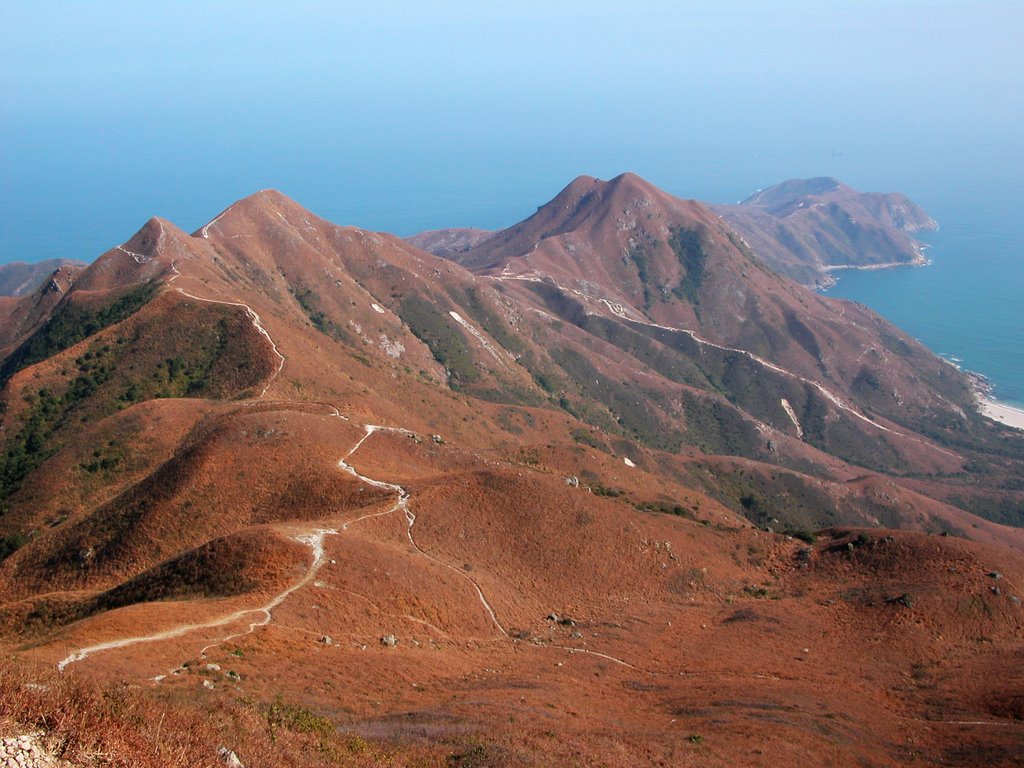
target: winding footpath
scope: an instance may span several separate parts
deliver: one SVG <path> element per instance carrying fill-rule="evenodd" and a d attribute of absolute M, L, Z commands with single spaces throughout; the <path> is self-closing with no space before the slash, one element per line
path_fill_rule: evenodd
<path fill-rule="evenodd" d="M 182 636 L 198 630 L 214 628 L 231 624 L 250 614 L 262 614 L 262 618 L 252 622 L 246 632 L 231 635 L 203 649 L 201 655 L 210 647 L 250 632 L 269 623 L 272 617 L 272 611 L 294 592 L 311 581 L 322 564 L 325 557 L 323 543 L 324 536 L 337 531 L 326 529 L 319 529 L 311 533 L 295 536 L 295 540 L 309 545 L 313 552 L 313 561 L 307 573 L 298 581 L 274 597 L 264 605 L 255 608 L 243 609 L 210 621 L 183 625 L 161 632 L 149 635 L 124 638 L 81 648 L 71 653 L 56 665 L 59 671 L 63 671 L 67 666 L 100 652 L 144 643 L 157 642 Z"/>
<path fill-rule="evenodd" d="M 201 228 L 201 238 L 209 240 L 209 229 L 234 208 L 234 204 L 232 204 L 204 226 Z"/>
<path fill-rule="evenodd" d="M 73 650 L 56 665 L 61 673 L 70 665 L 102 652 L 177 638 L 199 631 L 231 626 L 249 617 L 253 617 L 244 630 L 228 634 L 202 648 L 199 654 L 203 658 L 208 651 L 227 642 L 252 633 L 272 623 L 274 610 L 297 591 L 313 582 L 326 559 L 325 540 L 327 536 L 340 534 L 356 523 L 402 511 L 406 521 L 406 535 L 413 550 L 422 557 L 453 572 L 471 585 L 481 606 L 502 639 L 511 639 L 509 632 L 502 624 L 480 585 L 461 569 L 428 553 L 417 543 L 414 533 L 416 515 L 409 506 L 410 494 L 403 486 L 361 474 L 348 461 L 374 433 L 388 431 L 408 436 L 416 436 L 410 430 L 366 423 L 363 434 L 338 462 L 338 467 L 368 485 L 394 492 L 396 501 L 385 510 L 367 514 L 341 524 L 340 530 L 332 528 L 316 528 L 294 535 L 292 539 L 309 547 L 312 560 L 302 577 L 260 606 L 241 609 L 207 621 L 183 624 L 160 632 L 111 640 Z M 181 294 L 193 300 L 242 308 L 258 333 L 266 339 L 279 362 L 257 399 L 263 399 L 287 361 L 262 323 L 260 316 L 248 304 L 200 297 L 179 288 L 174 288 Z M 646 670 L 615 656 L 580 647 L 560 645 L 546 645 L 550 649 L 593 656 L 640 673 L 652 675 L 686 674 Z M 614 313 L 628 320 L 622 307 L 603 300 Z M 173 261 L 168 284 L 182 275 Z M 333 417 L 349 421 L 336 407 L 327 405 Z M 231 208 L 202 228 L 202 237 L 208 238 L 208 229 Z M 117 247 L 138 261 L 145 256 Z M 153 681 L 159 683 L 167 675 L 157 675 Z M 461 318 L 452 313 L 453 317 L 468 326 Z M 705 343 L 689 331 L 682 331 Z M 681 330 L 657 326 L 674 331 Z M 180 667 L 170 672 L 180 672 Z"/>
<path fill-rule="evenodd" d="M 115 649 L 177 638 L 197 631 L 229 626 L 251 615 L 257 616 L 244 631 L 228 635 L 202 648 L 199 655 L 204 656 L 208 650 L 236 638 L 249 634 L 272 621 L 273 611 L 295 592 L 312 582 L 325 560 L 324 538 L 329 535 L 338 535 L 338 529 L 317 528 L 291 538 L 310 547 L 312 558 L 310 566 L 300 579 L 261 606 L 239 610 L 208 621 L 185 624 L 160 632 L 108 641 L 74 650 L 57 664 L 59 671 L 92 655 Z M 376 432 L 393 431 L 407 435 L 414 435 L 409 430 L 379 425 L 364 425 L 365 433 L 337 463 L 340 468 L 369 485 L 396 492 L 397 501 L 386 510 L 369 514 L 344 523 L 341 527 L 342 532 L 358 522 L 403 511 L 407 523 L 406 534 L 413 548 L 421 555 L 456 572 L 472 584 L 481 603 L 494 625 L 505 638 L 509 634 L 498 620 L 495 612 L 477 583 L 457 568 L 428 554 L 416 543 L 413 532 L 416 517 L 408 505 L 410 495 L 402 486 L 369 477 L 358 472 L 347 460 Z M 262 400 L 287 361 L 262 323 L 260 316 L 248 304 L 200 297 L 179 288 L 174 288 L 181 294 L 193 300 L 242 308 L 258 333 L 266 339 L 279 362 L 258 396 Z M 209 239 L 208 229 L 228 212 L 230 208 L 202 228 L 202 237 Z M 166 282 L 171 283 L 182 274 L 172 261 L 172 274 Z M 117 246 L 122 251 L 139 261 L 145 257 Z M 334 417 L 347 421 L 337 408 L 330 406 Z M 165 676 L 154 678 L 157 682 Z"/>
<path fill-rule="evenodd" d="M 249 305 L 239 302 L 232 302 L 212 299 L 196 296 L 180 288 L 175 288 L 179 293 L 191 299 L 199 301 L 243 308 L 253 326 L 269 343 L 278 360 L 276 369 L 267 381 L 258 398 L 263 398 L 270 386 L 280 373 L 285 363 L 285 358 L 281 353 L 269 333 L 263 325 L 260 316 Z M 172 280 L 179 275 L 174 274 Z"/>
<path fill-rule="evenodd" d="M 364 437 L 339 461 L 339 467 L 372 486 L 396 491 L 400 495 L 395 506 L 386 512 L 367 515 L 344 525 L 343 530 L 351 524 L 362 520 L 387 514 L 401 509 L 404 513 L 407 525 L 406 532 L 410 544 L 416 552 L 431 561 L 450 569 L 472 585 L 483 608 L 498 631 L 506 638 L 510 635 L 499 621 L 493 607 L 487 599 L 478 583 L 458 568 L 427 553 L 416 542 L 413 533 L 416 516 L 408 506 L 409 494 L 402 486 L 373 479 L 358 473 L 346 460 L 375 432 L 385 430 L 411 436 L 413 433 L 406 429 L 385 427 L 378 425 L 366 425 Z"/>
<path fill-rule="evenodd" d="M 383 511 L 367 514 L 342 524 L 340 531 L 332 528 L 318 528 L 291 537 L 310 548 L 312 557 L 309 567 L 301 578 L 260 606 L 243 609 L 207 621 L 184 624 L 164 631 L 146 635 L 128 637 L 87 646 L 73 651 L 56 665 L 59 671 L 92 655 L 115 649 L 177 638 L 197 631 L 229 626 L 249 616 L 257 616 L 243 631 L 227 635 L 203 647 L 200 651 L 201 658 L 210 649 L 251 633 L 273 621 L 273 611 L 295 592 L 313 581 L 326 559 L 324 541 L 327 536 L 340 534 L 355 523 L 401 511 L 405 514 L 408 539 L 417 553 L 454 571 L 471 583 L 483 607 L 496 627 L 505 638 L 509 635 L 497 618 L 495 612 L 477 583 L 453 566 L 428 554 L 416 542 L 412 531 L 416 517 L 408 505 L 410 494 L 400 485 L 372 478 L 358 472 L 347 460 L 376 432 L 392 431 L 407 435 L 414 434 L 407 430 L 377 425 L 365 425 L 363 435 L 338 463 L 339 467 L 368 485 L 393 491 L 398 495 L 395 503 Z M 346 420 L 336 409 L 332 409 L 335 417 Z M 161 675 L 154 679 L 158 682 L 165 676 Z"/>
<path fill-rule="evenodd" d="M 560 290 L 580 297 L 588 302 L 595 301 L 604 304 L 615 317 L 628 322 L 672 332 L 685 334 L 698 344 L 723 351 L 741 355 L 767 369 L 796 380 L 814 388 L 835 407 L 881 431 L 925 445 L 938 452 L 951 457 L 960 458 L 958 454 L 940 447 L 921 438 L 892 429 L 870 418 L 846 403 L 836 394 L 819 382 L 783 368 L 748 350 L 720 345 L 698 336 L 694 331 L 660 324 L 630 316 L 625 306 L 619 303 L 562 285 L 550 278 L 554 285 Z M 520 275 L 514 276 L 504 274 L 490 277 L 499 281 L 510 280 L 543 283 L 544 279 L 531 275 Z M 802 432 L 797 422 L 796 427 Z"/>

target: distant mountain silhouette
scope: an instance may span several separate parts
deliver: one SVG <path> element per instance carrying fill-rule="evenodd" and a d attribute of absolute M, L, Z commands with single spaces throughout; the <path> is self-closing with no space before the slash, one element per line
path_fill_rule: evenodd
<path fill-rule="evenodd" d="M 172 698 L 198 718 L 190 738 L 211 740 L 209 755 L 242 722 L 267 764 L 315 765 L 326 759 L 435 765 L 674 764 L 694 758 L 744 765 L 754 744 L 766 764 L 811 761 L 899 763 L 912 737 L 915 760 L 966 765 L 984 748 L 984 761 L 1009 765 L 1018 755 L 1021 621 L 1015 586 L 1024 582 L 1024 436 L 977 413 L 970 379 L 862 305 L 823 297 L 765 266 L 726 215 L 625 174 L 606 182 L 582 175 L 527 219 L 497 233 L 452 230 L 416 240 L 446 253 L 445 259 L 392 235 L 331 224 L 275 190 L 238 200 L 192 234 L 156 218 L 79 273 L 65 267 L 34 291 L 0 304 L 0 648 L 19 659 L 132 686 L 156 709 Z M 769 190 L 740 208 L 783 220 L 802 217 L 800 202 L 838 195 L 869 204 L 830 179 Z M 896 225 L 898 205 L 891 199 L 873 215 Z M 994 723 L 962 754 L 974 722 Z"/>
<path fill-rule="evenodd" d="M 744 239 L 760 259 L 781 273 L 807 284 L 829 285 L 832 281 L 829 272 L 837 268 L 868 268 L 925 263 L 922 245 L 911 237 L 913 233 L 937 229 L 937 225 L 922 209 L 902 194 L 860 193 L 831 177 L 786 181 L 758 192 L 735 206 L 712 206 Z"/>

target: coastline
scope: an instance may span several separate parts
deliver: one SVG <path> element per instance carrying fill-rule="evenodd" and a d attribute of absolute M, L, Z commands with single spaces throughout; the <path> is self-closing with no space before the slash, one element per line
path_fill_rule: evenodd
<path fill-rule="evenodd" d="M 1003 402 L 997 399 L 992 382 L 984 375 L 962 368 L 960 358 L 951 358 L 944 353 L 938 353 L 939 358 L 968 376 L 971 381 L 976 409 L 978 413 L 985 417 L 1008 427 L 1024 431 L 1024 404 Z M 919 267 L 931 265 L 932 261 L 924 254 L 929 244 L 917 243 L 915 258 L 911 261 L 861 265 L 849 264 L 821 266 L 821 276 L 812 287 L 818 292 L 825 295 L 838 281 L 837 272 L 844 270 L 872 271 L 903 267 Z"/>
<path fill-rule="evenodd" d="M 971 381 L 978 410 L 983 416 L 1013 428 L 1024 430 L 1024 408 L 1019 407 L 1000 402 L 993 397 L 993 387 L 988 378 L 981 374 L 971 371 L 964 371 Z M 946 359 L 946 362 L 960 370 L 959 365 Z"/>
<path fill-rule="evenodd" d="M 983 396 L 978 399 L 979 410 L 984 416 L 1013 428 L 1024 430 L 1024 409 L 1019 408 L 1002 403 L 987 396 Z"/>
<path fill-rule="evenodd" d="M 916 255 L 912 260 L 882 263 L 860 264 L 843 264 L 825 265 L 821 267 L 822 271 L 828 273 L 833 271 L 850 270 L 871 271 L 889 269 L 901 267 L 921 267 L 931 265 L 931 260 L 926 257 L 922 248 L 916 249 Z"/>
<path fill-rule="evenodd" d="M 868 264 L 843 264 L 821 265 L 818 268 L 821 276 L 810 286 L 815 290 L 823 293 L 838 283 L 838 277 L 834 277 L 831 273 L 846 270 L 870 271 L 885 270 L 903 267 L 922 267 L 932 265 L 932 261 L 928 259 L 924 252 L 930 245 L 915 241 L 914 250 L 916 255 L 910 260 Z"/>

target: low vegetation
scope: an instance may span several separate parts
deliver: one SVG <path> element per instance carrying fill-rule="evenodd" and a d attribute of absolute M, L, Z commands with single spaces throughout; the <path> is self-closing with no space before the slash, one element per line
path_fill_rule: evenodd
<path fill-rule="evenodd" d="M 688 301 L 698 310 L 700 302 L 700 291 L 704 281 L 707 256 L 700 233 L 695 229 L 689 229 L 681 227 L 673 227 L 670 231 L 669 245 L 677 257 L 685 272 L 685 277 L 671 290 L 678 298 Z"/>
<path fill-rule="evenodd" d="M 458 391 L 475 382 L 479 376 L 472 353 L 461 332 L 456 329 L 454 321 L 440 310 L 431 302 L 418 295 L 407 295 L 401 299 L 400 310 L 401 317 L 414 335 L 427 345 L 436 361 L 446 368 L 451 388 Z"/>
<path fill-rule="evenodd" d="M 819 484 L 798 474 L 782 470 L 749 469 L 717 463 L 711 464 L 696 463 L 693 468 L 707 467 L 708 472 L 692 471 L 692 480 L 710 496 L 762 528 L 770 528 L 779 533 L 785 533 L 805 541 L 813 541 L 813 531 L 834 524 L 840 518 L 840 510 L 836 503 Z"/>
<path fill-rule="evenodd" d="M 119 333 L 101 334 L 78 356 L 64 364 L 41 385 L 23 388 L 19 394 L 26 406 L 8 432 L 0 454 L 0 512 L 33 471 L 65 444 L 68 436 L 76 429 L 137 403 L 157 398 L 190 397 L 227 397 L 254 384 L 270 373 L 272 364 L 256 347 L 262 343 L 252 330 L 249 320 L 234 308 L 209 304 L 187 307 L 180 304 L 158 319 L 148 318 Z M 123 457 L 116 445 L 107 445 L 82 466 L 87 471 L 112 470 Z"/>
<path fill-rule="evenodd" d="M 321 308 L 319 296 L 305 285 L 300 284 L 290 288 L 292 295 L 311 323 L 319 332 L 337 341 L 345 343 L 352 343 L 353 339 L 346 329 L 334 322 Z"/>
<path fill-rule="evenodd" d="M 614 431 L 637 440 L 645 445 L 658 449 L 673 452 L 677 451 L 683 442 L 682 434 L 659 417 L 666 409 L 665 397 L 660 393 L 635 384 L 628 385 L 603 374 L 586 357 L 575 350 L 567 347 L 558 347 L 548 352 L 579 389 L 584 399 L 605 406 L 615 423 Z M 589 413 L 583 412 L 581 417 L 599 427 L 607 426 L 589 417 Z"/>
<path fill-rule="evenodd" d="M 159 285 L 154 282 L 148 282 L 130 288 L 115 298 L 96 306 L 75 301 L 65 301 L 43 326 L 9 355 L 0 366 L 0 389 L 17 372 L 62 351 L 110 326 L 122 321 L 136 312 L 152 298 Z"/>
<path fill-rule="evenodd" d="M 219 749 L 232 750 L 247 768 L 379 768 L 383 766 L 414 765 L 424 768 L 442 768 L 474 745 L 383 745 L 339 730 L 331 720 L 301 705 L 276 697 L 269 703 L 210 692 L 196 693 L 201 671 L 189 669 L 182 686 L 160 690 L 106 686 L 19 659 L 0 659 L 0 730 L 6 734 L 34 734 L 55 758 L 72 765 L 118 768 L 184 768 L 223 765 Z"/>

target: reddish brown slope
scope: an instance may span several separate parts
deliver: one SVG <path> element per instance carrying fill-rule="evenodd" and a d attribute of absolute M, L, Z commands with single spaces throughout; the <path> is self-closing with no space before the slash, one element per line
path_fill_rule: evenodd
<path fill-rule="evenodd" d="M 910 236 L 917 232 L 937 229 L 937 225 L 922 209 L 901 194 L 860 193 L 830 177 L 787 181 L 759 192 L 735 206 L 714 206 L 714 210 L 720 214 L 741 234 L 757 256 L 779 272 L 806 284 L 829 284 L 829 271 L 844 267 L 875 268 L 900 264 L 923 264 L 922 245 Z"/>
<path fill-rule="evenodd" d="M 931 536 L 837 533 L 813 548 L 747 529 L 727 530 L 663 515 L 639 515 L 631 506 L 566 487 L 559 479 L 503 468 L 448 475 L 449 449 L 392 434 L 374 436 L 350 459 L 362 474 L 390 478 L 396 450 L 442 473 L 437 482 L 409 484 L 414 524 L 396 513 L 365 521 L 325 540 L 327 561 L 315 578 L 275 610 L 271 623 L 197 656 L 198 649 L 244 626 L 205 631 L 95 654 L 79 663 L 97 674 L 122 676 L 127 668 L 144 678 L 180 669 L 161 684 L 188 696 L 213 697 L 236 686 L 248 697 L 280 692 L 339 723 L 344 732 L 400 744 L 445 744 L 450 756 L 467 750 L 467 733 L 496 764 L 538 765 L 552 761 L 621 766 L 663 761 L 684 765 L 775 764 L 810 754 L 839 763 L 909 761 L 908 739 L 925 761 L 970 766 L 965 744 L 982 750 L 987 764 L 1010 765 L 1023 733 L 1013 718 L 1019 674 L 1006 664 L 1019 651 L 1020 607 L 1011 598 L 1024 576 L 1024 566 L 1005 552 Z M 138 607 L 82 625 L 35 652 L 43 657 L 100 637 L 116 637 L 120 620 L 151 632 L 185 619 L 172 603 L 161 620 Z M 217 606 L 202 604 L 192 615 L 217 616 Z M 259 765 L 260 756 L 234 743 L 242 757 Z M 395 634 L 398 647 L 382 647 L 379 637 Z"/>
<path fill-rule="evenodd" d="M 75 266 L 65 266 L 56 270 L 32 292 L 18 297 L 0 297 L 0 355 L 7 355 L 19 341 L 23 339 L 44 321 L 70 289 L 82 268 Z"/>
<path fill-rule="evenodd" d="M 753 260 L 737 236 L 712 212 L 700 203 L 675 199 L 629 173 L 607 182 L 581 176 L 529 219 L 494 236 L 457 258 L 497 283 L 517 299 L 580 325 L 609 321 L 651 338 L 660 346 L 691 347 L 682 333 L 691 333 L 706 341 L 701 354 L 745 356 L 761 380 L 780 375 L 801 386 L 823 385 L 838 399 L 869 410 L 885 426 L 875 434 L 898 440 L 896 423 L 917 432 L 925 422 L 965 422 L 971 399 L 968 383 L 923 347 L 859 305 L 828 300 L 775 275 Z M 918 449 L 934 455 L 925 461 L 938 468 L 943 454 L 918 442 Z M 814 417 L 794 403 L 795 393 L 781 395 L 795 408 L 797 420 Z M 866 429 L 867 422 L 854 415 L 853 430 Z M 826 401 L 813 406 L 833 410 L 835 401 L 824 395 Z M 916 452 L 908 443 L 899 449 L 905 456 Z M 758 414 L 778 428 L 782 423 Z M 673 327 L 683 331 L 670 339 Z M 818 399 L 813 393 L 799 401 Z"/>
<path fill-rule="evenodd" d="M 79 271 L 86 266 L 84 263 L 68 259 L 52 259 L 34 263 L 14 262 L 0 265 L 0 297 L 18 297 L 29 294 L 37 290 L 51 275 L 62 270 L 74 272 Z"/>
<path fill-rule="evenodd" d="M 823 762 L 891 764 L 911 760 L 908 744 L 928 762 L 1012 764 L 1019 743 L 1020 558 L 1011 552 L 936 536 L 868 531 L 824 533 L 815 546 L 751 527 L 744 518 L 828 504 L 857 520 L 904 521 L 927 528 L 946 518 L 970 528 L 970 517 L 942 518 L 950 509 L 816 448 L 775 404 L 785 396 L 807 430 L 818 417 L 829 440 L 862 438 L 860 410 L 875 402 L 837 378 L 855 404 L 839 407 L 807 381 L 661 325 L 685 310 L 714 326 L 714 282 L 738 269 L 763 275 L 701 209 L 644 192 L 636 179 L 593 190 L 611 210 L 565 207 L 564 232 L 538 243 L 532 268 L 561 268 L 551 253 L 567 254 L 558 282 L 584 279 L 566 244 L 587 233 L 595 276 L 627 278 L 598 237 L 618 237 L 616 207 L 651 199 L 652 221 L 693 223 L 703 256 L 689 262 L 652 245 L 648 272 L 685 280 L 703 260 L 709 290 L 643 307 L 645 282 L 599 287 L 642 302 L 618 313 L 582 288 L 477 276 L 389 236 L 330 225 L 276 192 L 263 192 L 239 202 L 191 237 L 158 220 L 92 267 L 81 292 L 103 301 L 155 276 L 157 289 L 129 316 L 16 372 L 5 391 L 7 425 L 24 425 L 28 393 L 84 387 L 53 434 L 59 449 L 32 472 L 2 520 L 32 534 L 0 567 L 0 595 L 6 652 L 67 666 L 68 673 L 139 682 L 153 694 L 224 712 L 245 707 L 276 733 L 312 726 L 319 742 L 283 758 L 244 739 L 230 742 L 247 765 L 316 764 L 368 748 L 336 736 L 333 728 L 387 745 L 401 764 L 413 752 L 431 765 L 782 764 L 811 756 Z M 943 466 L 942 447 L 908 433 L 899 454 L 921 472 Z M 122 367 L 132 363 L 144 392 L 169 401 L 121 401 Z M 209 354 L 209 381 L 198 388 L 168 372 Z M 114 435 L 122 436 L 124 469 L 102 480 Z M 74 385 L 105 363 L 125 338 L 112 378 Z M 208 328 L 225 328 L 232 345 L 203 342 Z M 796 299 L 807 295 L 783 283 L 771 294 Z M 806 327 L 827 322 L 808 301 Z"/>
<path fill-rule="evenodd" d="M 444 229 L 425 231 L 405 239 L 414 246 L 438 256 L 449 257 L 468 250 L 476 246 L 494 234 L 492 230 L 482 230 L 474 228 L 448 228 Z"/>

